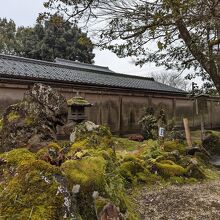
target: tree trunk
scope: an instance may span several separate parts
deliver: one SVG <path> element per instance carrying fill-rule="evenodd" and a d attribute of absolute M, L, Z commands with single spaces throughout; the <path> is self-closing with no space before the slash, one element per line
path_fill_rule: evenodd
<path fill-rule="evenodd" d="M 178 8 L 174 5 L 172 5 L 173 12 L 175 19 L 176 17 L 175 22 L 180 34 L 180 36 L 184 41 L 186 45 L 194 57 L 200 64 L 204 69 L 210 76 L 219 94 L 220 94 L 220 64 L 213 56 L 209 57 L 203 53 L 197 45 L 193 40 L 188 30 L 186 25 L 183 20 L 181 16 L 181 14 Z"/>

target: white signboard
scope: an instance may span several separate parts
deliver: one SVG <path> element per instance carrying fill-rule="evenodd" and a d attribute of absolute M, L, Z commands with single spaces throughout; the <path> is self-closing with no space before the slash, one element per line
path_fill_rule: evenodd
<path fill-rule="evenodd" d="M 161 127 L 159 127 L 159 137 L 164 137 L 165 135 L 165 128 Z"/>

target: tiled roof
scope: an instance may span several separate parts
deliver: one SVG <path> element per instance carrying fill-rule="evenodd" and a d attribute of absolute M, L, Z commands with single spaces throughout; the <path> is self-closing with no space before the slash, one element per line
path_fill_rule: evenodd
<path fill-rule="evenodd" d="M 90 70 L 105 72 L 112 73 L 114 72 L 107 67 L 100 66 L 94 65 L 89 64 L 76 61 L 72 61 L 59 58 L 56 58 L 55 61 L 56 64 L 58 64 L 70 66 L 83 69 L 88 69 L 86 70 L 92 71 Z"/>
<path fill-rule="evenodd" d="M 55 62 L 48 62 L 13 56 L 3 55 L 0 54 L 0 77 L 17 79 L 22 78 L 37 80 L 37 79 L 44 80 L 68 82 L 69 83 L 101 86 L 105 86 L 117 88 L 138 89 L 159 92 L 173 93 L 180 94 L 185 94 L 186 92 L 163 84 L 155 81 L 153 78 L 134 76 L 116 73 L 110 70 L 106 67 L 96 66 L 97 65 L 86 64 L 60 59 L 56 59 Z"/>

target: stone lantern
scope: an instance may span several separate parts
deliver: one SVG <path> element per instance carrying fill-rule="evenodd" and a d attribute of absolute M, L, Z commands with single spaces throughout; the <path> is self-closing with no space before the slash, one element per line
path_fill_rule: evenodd
<path fill-rule="evenodd" d="M 77 94 L 76 96 L 72 98 L 67 101 L 68 107 L 69 108 L 68 110 L 69 120 L 74 122 L 76 123 L 80 123 L 87 119 L 86 115 L 85 114 L 85 107 L 90 107 L 93 105 L 87 101 Z"/>

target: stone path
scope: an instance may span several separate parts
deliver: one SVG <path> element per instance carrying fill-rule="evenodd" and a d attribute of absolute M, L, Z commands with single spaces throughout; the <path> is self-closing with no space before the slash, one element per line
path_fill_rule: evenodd
<path fill-rule="evenodd" d="M 218 181 L 209 181 L 209 182 L 193 184 L 180 186 L 170 186 L 162 188 L 156 190 L 142 189 L 139 198 L 136 199 L 139 209 L 141 216 L 141 220 L 205 220 L 220 220 L 220 180 Z"/>

